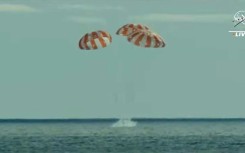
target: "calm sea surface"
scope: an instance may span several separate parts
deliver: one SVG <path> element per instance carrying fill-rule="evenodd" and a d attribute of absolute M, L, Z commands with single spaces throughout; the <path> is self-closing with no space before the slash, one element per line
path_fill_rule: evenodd
<path fill-rule="evenodd" d="M 121 127 L 111 127 L 117 120 L 27 120 L 0 120 L 0 153 L 69 153 L 154 153 L 236 153 L 245 153 L 245 120 L 238 120 L 134 120 L 138 124 L 133 127 L 128 127 L 127 123 Z"/>

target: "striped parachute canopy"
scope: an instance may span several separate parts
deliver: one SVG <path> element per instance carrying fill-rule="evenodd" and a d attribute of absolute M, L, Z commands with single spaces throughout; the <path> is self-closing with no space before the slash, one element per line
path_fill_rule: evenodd
<path fill-rule="evenodd" d="M 118 29 L 119 30 L 115 33 L 118 35 L 127 36 L 134 32 L 138 30 L 149 30 L 149 27 L 146 26 L 141 24 L 127 24 L 125 25 Z"/>
<path fill-rule="evenodd" d="M 87 33 L 80 39 L 79 44 L 79 48 L 83 50 L 94 50 L 102 47 L 102 48 L 106 47 L 112 42 L 112 38 L 110 34 L 108 32 L 100 30 L 101 31 L 96 31 L 89 33 Z"/>
<path fill-rule="evenodd" d="M 165 43 L 162 37 L 159 35 L 150 31 L 142 30 L 138 30 L 140 31 L 136 31 L 132 33 L 127 37 L 128 41 L 132 43 L 137 46 L 141 47 L 154 48 L 160 48 L 165 47 L 166 44 Z"/>

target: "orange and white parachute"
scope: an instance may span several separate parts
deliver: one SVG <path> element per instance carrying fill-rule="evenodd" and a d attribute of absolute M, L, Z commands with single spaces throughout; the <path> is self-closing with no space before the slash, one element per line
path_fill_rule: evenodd
<path fill-rule="evenodd" d="M 112 38 L 110 34 L 109 33 L 105 31 L 99 30 L 100 31 L 96 31 L 89 33 L 87 33 L 80 39 L 79 44 L 79 48 L 85 50 L 92 50 L 97 49 L 101 47 L 103 48 L 107 46 L 112 42 Z"/>
<path fill-rule="evenodd" d="M 127 24 L 118 29 L 119 30 L 115 33 L 118 35 L 127 36 L 134 32 L 138 30 L 149 30 L 149 27 L 146 26 L 141 24 L 135 24 L 129 23 L 131 24 Z"/>
<path fill-rule="evenodd" d="M 165 42 L 161 36 L 157 34 L 150 31 L 143 30 L 139 30 L 137 31 L 136 31 L 132 33 L 127 37 L 128 41 L 132 43 L 137 46 L 143 47 L 147 47 L 147 48 L 151 47 L 156 48 L 161 48 L 166 46 Z"/>

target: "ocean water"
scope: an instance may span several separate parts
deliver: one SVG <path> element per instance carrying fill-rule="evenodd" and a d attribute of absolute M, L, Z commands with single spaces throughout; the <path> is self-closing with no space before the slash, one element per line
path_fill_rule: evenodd
<path fill-rule="evenodd" d="M 115 127 L 111 126 L 117 121 L 113 119 L 114 120 L 27 120 L 4 120 L 0 121 L 0 153 L 85 153 L 167 153 L 245 153 L 245 120 L 175 120 L 133 120 L 138 123 L 134 126 L 127 126 L 126 124 L 120 127 Z"/>

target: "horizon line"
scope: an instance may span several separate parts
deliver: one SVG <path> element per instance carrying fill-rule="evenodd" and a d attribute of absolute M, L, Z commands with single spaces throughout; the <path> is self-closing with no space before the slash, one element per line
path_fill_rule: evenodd
<path fill-rule="evenodd" d="M 114 117 L 110 117 L 112 118 L 0 118 L 0 121 L 87 121 L 92 120 L 90 121 L 97 120 L 118 120 L 123 119 L 140 120 L 245 120 L 245 116 L 244 118 L 240 117 L 232 117 L 220 118 L 214 117 L 183 117 L 169 118 L 145 117 L 124 117 L 120 118 Z"/>

